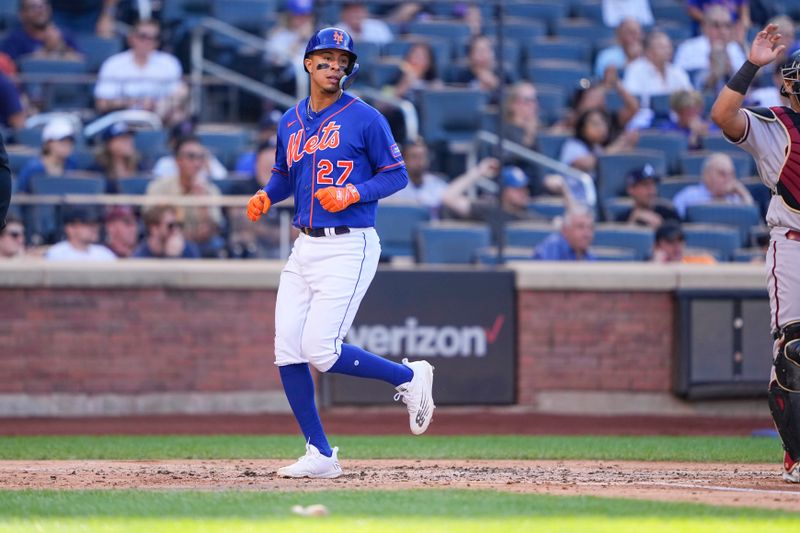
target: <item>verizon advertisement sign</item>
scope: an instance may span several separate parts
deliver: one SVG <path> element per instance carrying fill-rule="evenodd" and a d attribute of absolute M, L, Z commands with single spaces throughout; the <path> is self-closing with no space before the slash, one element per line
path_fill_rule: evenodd
<path fill-rule="evenodd" d="M 438 405 L 464 405 L 507 404 L 515 402 L 515 295 L 513 272 L 384 271 L 380 270 L 373 282 L 345 341 L 398 362 L 405 356 L 411 360 L 426 359 L 434 365 L 434 397 Z M 391 403 L 394 389 L 388 384 L 338 375 L 324 375 L 323 387 L 326 399 L 335 405 Z"/>

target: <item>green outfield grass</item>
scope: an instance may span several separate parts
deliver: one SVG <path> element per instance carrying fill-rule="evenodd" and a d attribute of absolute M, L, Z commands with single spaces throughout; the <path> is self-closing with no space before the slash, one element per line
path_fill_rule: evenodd
<path fill-rule="evenodd" d="M 206 531 L 334 531 L 349 532 L 428 531 L 509 532 L 513 531 L 608 532 L 725 532 L 788 531 L 800 524 L 800 516 L 772 511 L 599 498 L 509 494 L 487 491 L 441 490 L 399 491 L 331 491 L 308 493 L 144 491 L 38 491 L 0 492 L 0 531 L 166 531 L 183 532 Z M 331 513 L 326 517 L 297 517 L 289 511 L 294 504 L 308 505 L 316 503 L 326 504 Z"/>
<path fill-rule="evenodd" d="M 332 435 L 329 441 L 340 448 L 340 457 L 348 459 L 382 458 L 445 459 L 580 459 L 760 463 L 782 461 L 782 452 L 778 439 L 759 437 L 704 437 L 644 436 L 640 437 L 582 436 L 341 436 Z M 64 436 L 0 437 L 0 460 L 29 459 L 255 459 L 259 458 L 294 459 L 303 453 L 303 442 L 300 436 Z"/>

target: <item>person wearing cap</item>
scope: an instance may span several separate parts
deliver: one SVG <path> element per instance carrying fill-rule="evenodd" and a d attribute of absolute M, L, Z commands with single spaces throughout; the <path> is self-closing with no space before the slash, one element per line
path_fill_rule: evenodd
<path fill-rule="evenodd" d="M 28 161 L 18 173 L 17 191 L 31 193 L 31 178 L 42 176 L 59 177 L 63 176 L 65 172 L 78 169 L 78 164 L 72 156 L 75 144 L 75 131 L 71 121 L 62 117 L 56 117 L 46 124 L 42 131 L 42 157 Z"/>
<path fill-rule="evenodd" d="M 174 55 L 158 50 L 160 35 L 160 27 L 158 22 L 151 19 L 138 21 L 132 28 L 128 36 L 129 49 L 111 56 L 101 64 L 94 92 L 96 110 L 101 114 L 123 109 L 141 109 L 154 112 L 168 125 L 174 125 L 187 117 L 189 90 L 182 80 L 183 71 L 180 63 Z"/>
<path fill-rule="evenodd" d="M 710 255 L 706 253 L 701 253 L 687 254 L 684 234 L 678 221 L 666 221 L 656 230 L 655 237 L 654 250 L 652 256 L 652 262 L 659 263 L 711 264 L 716 264 L 716 260 Z"/>
<path fill-rule="evenodd" d="M 99 239 L 99 217 L 93 209 L 81 206 L 66 206 L 63 218 L 65 239 L 51 247 L 45 254 L 45 259 L 56 261 L 94 261 L 103 262 L 116 260 L 116 255 L 104 245 L 96 244 Z"/>
<path fill-rule="evenodd" d="M 560 230 L 551 234 L 535 247 L 533 255 L 533 260 L 554 261 L 592 261 L 596 259 L 590 250 L 594 235 L 594 217 L 589 208 L 583 205 L 577 204 L 569 207 L 564 215 Z"/>
<path fill-rule="evenodd" d="M 137 217 L 132 207 L 125 205 L 116 205 L 108 207 L 104 215 L 105 245 L 119 258 L 124 258 L 131 257 L 139 241 L 139 230 Z"/>
<path fill-rule="evenodd" d="M 116 122 L 102 132 L 101 137 L 103 144 L 96 156 L 95 162 L 90 170 L 102 173 L 107 180 L 108 193 L 118 193 L 118 180 L 138 176 L 143 169 L 140 163 L 140 156 L 135 147 L 133 130 L 124 122 Z"/>
<path fill-rule="evenodd" d="M 712 203 L 741 204 L 750 205 L 754 204 L 753 197 L 743 183 L 737 179 L 732 159 L 728 154 L 721 152 L 716 152 L 709 155 L 704 161 L 702 168 L 701 184 L 687 186 L 677 193 L 673 200 L 673 204 L 681 218 L 685 219 L 688 206 L 697 204 Z"/>
<path fill-rule="evenodd" d="M 666 220 L 679 221 L 680 217 L 669 201 L 658 197 L 657 185 L 660 181 L 660 177 L 652 166 L 648 164 L 631 172 L 626 176 L 627 194 L 633 201 L 633 207 L 617 215 L 615 222 L 627 222 L 633 224 L 650 227 L 654 229 L 659 227 Z"/>
<path fill-rule="evenodd" d="M 273 147 L 277 145 L 277 128 L 282 115 L 278 110 L 273 110 L 263 116 L 259 123 L 255 147 L 260 147 L 266 143 L 271 143 Z M 235 166 L 235 171 L 242 174 L 251 175 L 256 171 L 256 161 L 258 149 L 244 153 L 239 156 Z"/>

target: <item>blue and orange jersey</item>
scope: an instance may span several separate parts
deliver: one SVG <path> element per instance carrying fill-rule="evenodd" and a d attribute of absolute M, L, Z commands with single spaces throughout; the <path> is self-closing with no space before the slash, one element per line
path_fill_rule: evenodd
<path fill-rule="evenodd" d="M 352 227 L 370 227 L 374 225 L 378 199 L 388 196 L 406 186 L 408 178 L 400 150 L 394 140 L 386 119 L 375 109 L 359 99 L 344 93 L 339 100 L 318 113 L 311 112 L 307 97 L 285 113 L 280 122 L 277 135 L 276 161 L 270 180 L 264 189 L 273 204 L 293 194 L 295 202 L 294 226 L 314 228 L 345 225 Z M 314 195 L 318 189 L 331 186 L 342 187 L 352 183 L 359 191 L 361 201 L 336 214 L 324 210 Z"/>

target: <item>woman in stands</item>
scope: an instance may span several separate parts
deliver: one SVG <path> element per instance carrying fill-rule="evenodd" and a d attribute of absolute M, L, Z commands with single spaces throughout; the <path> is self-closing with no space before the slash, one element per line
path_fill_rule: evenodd
<path fill-rule="evenodd" d="M 102 173 L 107 180 L 107 192 L 112 193 L 118 192 L 118 180 L 137 176 L 141 174 L 142 168 L 139 155 L 134 145 L 133 131 L 123 122 L 113 124 L 102 133 L 103 145 L 96 157 L 95 163 L 90 170 Z"/>
<path fill-rule="evenodd" d="M 617 153 L 635 147 L 638 137 L 635 131 L 631 132 L 625 132 L 614 138 L 611 131 L 611 119 L 608 113 L 603 109 L 596 108 L 585 111 L 579 115 L 576 122 L 574 136 L 566 140 L 561 150 L 560 161 L 566 164 L 595 176 L 598 158 L 600 155 Z"/>
<path fill-rule="evenodd" d="M 444 86 L 438 74 L 433 51 L 429 44 L 424 42 L 416 42 L 408 49 L 400 66 L 401 74 L 394 86 L 394 94 L 398 97 L 415 101 L 415 91 L 427 89 L 437 89 Z"/>

